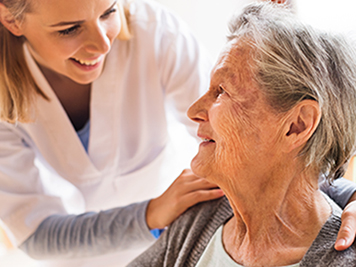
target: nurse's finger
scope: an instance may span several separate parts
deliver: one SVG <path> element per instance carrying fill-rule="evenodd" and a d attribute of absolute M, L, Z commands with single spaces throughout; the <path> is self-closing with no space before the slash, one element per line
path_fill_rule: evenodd
<path fill-rule="evenodd" d="M 201 181 L 205 181 L 208 185 L 209 184 L 213 185 L 214 184 L 210 182 L 204 178 L 200 177 L 196 175 L 189 169 L 184 169 L 181 174 L 180 174 L 176 180 L 181 180 L 187 182 Z"/>
<path fill-rule="evenodd" d="M 221 189 L 217 188 L 216 189 L 202 190 L 195 191 L 185 195 L 181 198 L 181 200 L 180 204 L 183 210 L 183 207 L 186 207 L 184 211 L 182 211 L 182 213 L 188 208 L 197 204 L 201 202 L 203 202 L 216 199 L 221 197 L 224 196 L 224 192 Z"/>
<path fill-rule="evenodd" d="M 196 191 L 194 190 L 204 189 L 208 189 L 217 188 L 217 185 L 208 181 L 204 178 L 194 175 L 192 171 L 187 169 L 180 174 L 180 175 L 172 184 L 172 186 L 181 187 L 185 192 Z"/>
<path fill-rule="evenodd" d="M 224 195 L 223 191 L 220 189 L 210 189 L 206 190 L 199 190 L 185 194 L 181 194 L 174 190 L 165 192 L 157 198 L 151 200 L 148 205 L 146 213 L 146 220 L 147 224 L 150 229 L 159 228 L 163 228 L 169 225 L 176 219 L 186 210 L 190 207 L 200 202 L 218 198 Z"/>
<path fill-rule="evenodd" d="M 346 249 L 351 246 L 354 241 L 356 232 L 356 201 L 353 201 L 348 204 L 345 208 L 341 216 L 342 222 L 337 238 L 337 239 L 334 246 L 336 250 L 341 251 Z"/>

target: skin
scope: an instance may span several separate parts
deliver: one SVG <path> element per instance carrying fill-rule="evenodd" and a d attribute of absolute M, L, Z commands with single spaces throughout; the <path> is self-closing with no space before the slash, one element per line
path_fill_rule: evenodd
<path fill-rule="evenodd" d="M 119 14 L 117 11 L 116 1 L 111 0 L 93 1 L 72 1 L 68 0 L 60 1 L 55 1 L 51 0 L 41 1 L 34 1 L 33 11 L 27 14 L 24 23 L 20 25 L 20 33 L 25 36 L 29 45 L 31 53 L 38 64 L 47 69 L 47 76 L 51 77 L 52 83 L 61 82 L 62 75 L 79 84 L 89 84 L 99 77 L 104 67 L 104 60 L 121 28 L 121 24 Z M 78 60 L 90 62 L 99 61 L 93 70 L 84 70 L 76 64 Z"/>
<path fill-rule="evenodd" d="M 3 25 L 16 36 L 25 36 L 29 49 L 63 106 L 74 127 L 79 130 L 89 118 L 90 89 L 91 83 L 100 75 L 105 64 L 105 58 L 121 26 L 113 1 L 102 0 L 98 1 L 90 0 L 64 1 L 46 0 L 31 0 L 33 7 L 33 13 L 26 14 L 24 23 L 15 20 L 4 5 L 0 3 L 0 20 Z M 209 199 L 217 198 L 223 194 L 221 190 L 215 189 L 214 183 L 207 186 L 206 181 L 186 170 L 176 180 L 166 193 L 150 202 L 146 215 L 149 228 L 160 228 L 170 223 L 177 216 L 190 205 Z M 356 229 L 356 204 L 351 203 L 343 216 L 343 223 L 341 228 L 337 245 L 337 249 L 346 249 L 353 242 Z M 84 71 L 75 65 L 73 58 L 88 61 L 104 57 L 96 69 L 89 71 Z M 157 222 L 155 218 L 161 217 L 163 221 Z M 175 204 L 167 205 L 170 201 Z M 171 209 L 176 210 L 173 215 Z M 356 193 L 352 198 L 356 199 Z M 186 201 L 178 201 L 182 198 Z"/>
<path fill-rule="evenodd" d="M 338 233 L 337 239 L 334 246 L 336 250 L 341 251 L 346 249 L 352 245 L 355 239 L 356 221 L 354 215 L 355 213 L 356 215 L 356 193 L 354 193 L 352 197 L 350 199 L 348 204 L 345 208 L 343 212 L 341 217 L 342 221 L 342 224 Z"/>
<path fill-rule="evenodd" d="M 146 218 L 147 224 L 150 229 L 160 228 L 161 229 L 170 224 L 189 207 L 194 205 L 200 202 L 218 198 L 223 196 L 225 194 L 221 189 L 217 188 L 215 184 L 210 182 L 203 178 L 194 175 L 192 171 L 186 168 L 182 173 L 162 195 L 150 201 L 147 209 Z"/>
<path fill-rule="evenodd" d="M 63 106 L 76 129 L 80 129 L 89 118 L 90 89 L 91 83 L 100 76 L 104 67 L 105 58 L 121 28 L 121 24 L 116 2 L 112 0 L 98 1 L 86 1 L 84 5 L 83 1 L 57 1 L 48 0 L 44 1 L 33 1 L 33 11 L 27 14 L 24 23 L 18 25 L 19 29 L 18 35 L 25 35 L 29 49 Z M 80 63 L 80 61 L 91 64 L 98 62 L 90 67 Z"/>
<path fill-rule="evenodd" d="M 204 139 L 199 148 L 199 152 L 192 161 L 191 166 L 194 173 L 218 185 L 227 196 L 234 212 L 234 217 L 223 226 L 223 244 L 226 251 L 237 263 L 246 266 L 282 266 L 296 263 L 301 260 L 316 237 L 320 229 L 330 215 L 331 209 L 318 189 L 318 171 L 304 168 L 303 158 L 296 156 L 314 132 L 320 120 L 320 110 L 317 101 L 305 100 L 285 114 L 278 114 L 270 108 L 262 92 L 251 78 L 253 74 L 246 66 L 252 65 L 249 59 L 250 49 L 242 41 L 229 43 L 223 51 L 218 62 L 213 70 L 209 91 L 192 105 L 188 112 L 190 118 L 199 123 L 198 136 Z"/>
<path fill-rule="evenodd" d="M 90 116 L 90 99 L 91 83 L 100 76 L 105 66 L 105 60 L 112 45 L 121 29 L 121 23 L 116 0 L 111 0 L 31 0 L 31 12 L 25 14 L 24 21 L 17 21 L 3 4 L 0 4 L 0 21 L 13 35 L 25 37 L 28 48 L 65 110 L 75 129 L 80 129 L 88 120 Z M 195 175 L 189 170 L 184 170 L 172 185 L 159 197 L 150 201 L 146 214 L 147 224 L 150 229 L 157 228 L 163 228 L 169 224 L 188 208 L 198 202 L 218 198 L 224 193 L 213 184 Z"/>
<path fill-rule="evenodd" d="M 355 237 L 356 227 L 356 220 L 353 214 L 356 214 L 356 202 L 352 203 L 352 202 L 356 200 L 356 193 L 354 193 L 350 199 L 347 206 L 345 208 L 342 215 L 342 224 L 336 241 L 334 246 L 336 250 L 341 251 L 346 249 L 351 246 L 354 241 Z M 293 1 L 292 0 L 286 1 L 288 0 L 264 0 L 266 1 L 270 1 L 279 4 L 286 4 L 287 6 L 291 6 Z M 351 181 L 353 182 L 352 177 L 348 177 Z"/>

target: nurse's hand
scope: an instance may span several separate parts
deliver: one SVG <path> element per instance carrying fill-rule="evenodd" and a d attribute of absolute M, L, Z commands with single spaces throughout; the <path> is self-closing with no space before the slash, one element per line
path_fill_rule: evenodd
<path fill-rule="evenodd" d="M 218 189 L 216 185 L 209 182 L 202 178 L 195 176 L 191 170 L 185 169 L 180 175 L 164 193 L 157 198 L 151 200 L 147 207 L 146 218 L 147 224 L 150 229 L 155 229 L 157 228 L 162 229 L 170 224 L 188 208 L 200 202 L 215 199 L 223 196 L 224 194 L 221 189 Z"/>
<path fill-rule="evenodd" d="M 335 245 L 335 249 L 341 251 L 346 249 L 351 246 L 354 241 L 356 232 L 356 193 L 354 193 L 352 197 L 350 199 L 348 204 L 345 208 L 341 216 L 342 222 L 337 238 Z"/>

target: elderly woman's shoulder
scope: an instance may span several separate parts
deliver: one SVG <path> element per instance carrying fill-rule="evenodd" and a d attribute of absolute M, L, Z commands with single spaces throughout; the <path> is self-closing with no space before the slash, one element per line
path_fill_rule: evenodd
<path fill-rule="evenodd" d="M 319 244 L 319 250 L 310 250 L 307 254 L 303 259 L 301 267 L 317 266 L 315 267 L 322 266 L 334 267 L 347 266 L 356 266 L 356 245 L 355 243 L 347 249 L 343 251 L 337 251 L 333 248 L 334 243 L 331 243 L 327 249 L 325 246 L 327 244 Z"/>
<path fill-rule="evenodd" d="M 215 232 L 217 228 L 223 224 L 233 216 L 233 212 L 228 201 L 226 197 L 224 197 L 214 200 L 199 203 L 190 208 L 184 213 L 169 227 L 169 231 L 171 235 L 175 235 L 174 241 L 177 241 L 181 238 L 185 240 L 196 240 L 205 236 L 207 239 L 210 234 Z"/>
<path fill-rule="evenodd" d="M 341 225 L 341 214 L 342 210 L 327 196 L 324 196 L 329 203 L 332 209 L 332 213 L 323 226 L 320 231 L 318 235 L 302 260 L 300 266 L 303 267 L 328 266 L 328 267 L 351 266 L 356 266 L 356 242 L 349 248 L 344 251 L 336 251 L 334 247 L 335 242 Z"/>
<path fill-rule="evenodd" d="M 193 249 L 194 244 L 207 244 L 215 230 L 222 225 L 232 217 L 233 213 L 229 203 L 225 196 L 217 200 L 209 201 L 200 203 L 192 207 L 176 220 L 170 228 L 171 235 L 171 239 L 174 240 L 174 244 L 180 243 L 179 240 L 184 243 L 189 244 L 189 250 Z M 332 209 L 332 213 L 320 231 L 317 237 L 302 260 L 300 266 L 305 267 L 327 266 L 331 267 L 348 266 L 356 266 L 356 242 L 351 247 L 344 251 L 335 251 L 334 246 L 338 232 L 341 225 L 341 209 L 334 203 L 330 201 Z"/>
<path fill-rule="evenodd" d="M 329 253 L 325 254 L 325 256 L 320 260 L 323 264 L 320 266 L 331 266 L 329 267 L 336 266 L 356 266 L 356 244 L 354 243 L 353 245 L 344 251 L 337 251 L 333 248 L 330 248 L 330 249 Z"/>

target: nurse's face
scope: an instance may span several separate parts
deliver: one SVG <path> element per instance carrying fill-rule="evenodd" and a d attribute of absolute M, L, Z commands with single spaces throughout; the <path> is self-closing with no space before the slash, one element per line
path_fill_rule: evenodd
<path fill-rule="evenodd" d="M 29 0 L 31 3 L 31 12 L 25 14 L 25 19 L 20 28 L 21 34 L 26 38 L 30 51 L 37 63 L 54 72 L 63 75 L 80 84 L 88 84 L 98 78 L 102 71 L 105 58 L 111 47 L 113 41 L 120 31 L 121 27 L 121 23 L 116 0 Z"/>

